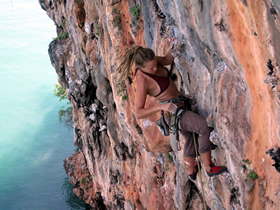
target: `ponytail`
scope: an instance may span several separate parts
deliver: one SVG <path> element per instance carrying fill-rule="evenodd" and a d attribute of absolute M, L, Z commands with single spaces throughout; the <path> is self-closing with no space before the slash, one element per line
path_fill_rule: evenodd
<path fill-rule="evenodd" d="M 145 66 L 145 62 L 147 62 L 153 60 L 155 57 L 154 51 L 148 48 L 144 48 L 141 46 L 135 45 L 137 46 L 134 46 L 128 50 L 126 52 L 121 58 L 121 62 L 118 68 L 117 69 L 118 74 L 119 72 L 118 79 L 118 83 L 121 91 L 122 90 L 125 88 L 125 82 L 127 79 L 129 75 L 131 69 L 134 62 L 137 68 L 137 66 L 143 67 Z M 137 72 L 133 73 L 136 74 L 136 73 Z"/>

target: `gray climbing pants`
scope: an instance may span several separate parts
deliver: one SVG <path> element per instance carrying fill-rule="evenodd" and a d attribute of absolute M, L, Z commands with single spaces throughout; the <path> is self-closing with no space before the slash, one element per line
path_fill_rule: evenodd
<path fill-rule="evenodd" d="M 197 142 L 198 150 L 199 153 L 205 153 L 211 151 L 211 150 L 216 147 L 214 145 L 209 139 L 212 128 L 208 127 L 207 123 L 205 119 L 199 115 L 191 111 L 186 111 L 182 116 L 182 117 L 179 123 L 180 123 L 181 133 L 184 137 L 185 144 L 184 147 L 184 157 L 196 157 L 195 147 L 193 137 L 193 133 L 197 134 L 199 138 L 196 138 Z M 181 142 L 184 139 L 180 139 Z"/>

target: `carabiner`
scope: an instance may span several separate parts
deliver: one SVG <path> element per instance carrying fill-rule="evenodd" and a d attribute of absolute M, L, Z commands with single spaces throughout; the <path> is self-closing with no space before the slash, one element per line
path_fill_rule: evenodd
<path fill-rule="evenodd" d="M 177 148 L 179 152 L 181 150 L 180 141 L 177 141 Z"/>

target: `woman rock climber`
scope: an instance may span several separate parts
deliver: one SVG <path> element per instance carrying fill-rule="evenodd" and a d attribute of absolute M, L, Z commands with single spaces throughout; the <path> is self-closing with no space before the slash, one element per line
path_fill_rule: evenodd
<path fill-rule="evenodd" d="M 176 104 L 171 102 L 167 103 L 160 103 L 181 96 L 175 84 L 168 76 L 168 70 L 163 66 L 171 64 L 174 60 L 171 48 L 165 56 L 155 56 L 155 53 L 151 49 L 140 46 L 134 46 L 127 51 L 121 59 L 121 63 L 118 68 L 119 76 L 118 80 L 120 88 L 124 88 L 126 81 L 130 75 L 135 79 L 137 79 L 136 100 L 136 118 L 141 119 L 146 118 L 162 110 L 174 114 L 178 108 L 184 106 L 184 102 L 179 102 Z M 214 146 L 209 139 L 211 128 L 207 126 L 206 120 L 197 114 L 187 109 L 183 114 L 179 123 L 181 134 L 185 137 L 184 156 L 187 163 L 189 177 L 193 180 L 195 180 L 197 175 L 198 169 L 195 159 L 196 156 L 194 142 L 192 133 L 198 134 L 199 152 L 203 160 L 208 176 L 212 176 L 220 174 L 227 170 L 225 166 L 215 166 L 211 161 L 211 151 Z M 147 94 L 159 101 L 159 104 L 147 108 L 145 105 Z"/>

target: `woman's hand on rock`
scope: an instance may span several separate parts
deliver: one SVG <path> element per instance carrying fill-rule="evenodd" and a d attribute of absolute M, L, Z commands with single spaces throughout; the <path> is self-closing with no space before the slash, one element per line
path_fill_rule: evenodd
<path fill-rule="evenodd" d="M 185 44 L 185 41 L 177 39 L 178 38 L 172 37 L 174 38 L 168 38 L 169 43 L 170 41 L 171 49 L 171 54 L 173 57 L 177 57 L 181 55 L 183 53 Z"/>
<path fill-rule="evenodd" d="M 170 45 L 171 45 L 171 49 L 175 48 L 174 47 L 174 42 L 176 42 L 177 38 L 175 37 L 171 37 L 173 38 L 169 38 L 167 39 Z"/>

